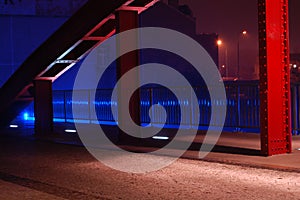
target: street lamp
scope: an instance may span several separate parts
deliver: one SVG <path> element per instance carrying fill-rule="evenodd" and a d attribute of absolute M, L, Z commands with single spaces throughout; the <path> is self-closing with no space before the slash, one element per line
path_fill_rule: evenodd
<path fill-rule="evenodd" d="M 240 39 L 241 37 L 239 36 L 245 37 L 247 35 L 247 31 L 245 30 L 244 29 L 241 33 L 240 35 L 239 33 L 237 44 L 237 77 L 238 81 L 240 77 Z"/>
<path fill-rule="evenodd" d="M 218 47 L 218 51 L 220 52 L 220 49 L 223 43 L 221 39 L 218 39 L 216 42 L 216 43 Z M 219 55 L 219 65 L 220 63 L 220 53 L 218 53 Z M 219 71 L 221 74 L 221 69 L 218 65 Z"/>
<path fill-rule="evenodd" d="M 218 39 L 217 42 L 216 41 L 218 47 L 221 48 L 221 47 L 224 48 L 225 52 L 225 56 L 224 60 L 225 59 L 219 70 L 220 70 L 220 74 L 221 72 L 221 71 L 225 70 L 225 77 L 228 77 L 228 64 L 227 57 L 228 57 L 227 53 L 228 55 L 226 45 L 225 43 L 225 47 L 222 40 L 220 39 Z"/>
<path fill-rule="evenodd" d="M 220 46 L 222 45 L 222 40 L 218 39 L 217 41 L 217 45 Z"/>

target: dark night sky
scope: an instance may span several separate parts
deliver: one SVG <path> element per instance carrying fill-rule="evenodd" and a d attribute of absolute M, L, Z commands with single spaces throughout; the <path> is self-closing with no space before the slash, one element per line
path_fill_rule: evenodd
<path fill-rule="evenodd" d="M 180 0 L 180 4 L 188 4 L 192 10 L 194 15 L 197 19 L 197 33 L 209 33 L 214 32 L 218 33 L 223 41 L 223 53 L 221 48 L 220 51 L 220 58 L 221 62 L 225 62 L 225 47 L 227 50 L 228 60 L 227 64 L 230 66 L 236 65 L 237 61 L 237 42 L 240 32 L 245 29 L 248 33 L 247 38 L 240 38 L 241 65 L 252 67 L 257 62 L 258 48 L 257 23 L 258 19 L 257 14 L 257 0 Z M 300 0 L 290 0 L 290 47 L 291 53 L 300 53 Z M 247 56 L 242 54 L 247 51 Z"/>

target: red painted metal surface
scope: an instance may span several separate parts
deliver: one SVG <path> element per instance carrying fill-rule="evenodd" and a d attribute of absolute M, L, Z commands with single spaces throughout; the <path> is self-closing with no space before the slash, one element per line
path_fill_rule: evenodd
<path fill-rule="evenodd" d="M 139 73 L 131 74 L 130 80 L 126 82 L 119 80 L 119 79 L 130 70 L 134 68 L 139 65 L 139 53 L 137 50 L 128 53 L 118 58 L 117 63 L 117 78 L 120 83 L 120 87 L 118 90 L 118 121 L 119 125 L 129 127 L 128 120 L 129 115 L 126 115 L 128 108 L 132 119 L 137 125 L 141 125 L 140 118 L 140 94 L 139 90 L 132 95 L 129 106 L 121 103 L 123 98 L 130 88 L 139 88 Z M 138 11 L 126 10 L 120 10 L 116 12 L 116 32 L 120 33 L 127 30 L 138 28 L 139 24 L 138 15 Z M 117 42 L 117 49 L 125 49 L 127 44 L 133 45 L 138 49 L 138 34 L 130 38 L 126 38 L 127 41 L 124 41 L 120 38 Z M 120 140 L 124 140 L 127 138 L 127 134 L 120 130 L 119 137 Z"/>
<path fill-rule="evenodd" d="M 260 68 L 260 92 L 261 108 L 260 112 L 261 130 L 261 153 L 268 156 L 278 154 L 291 152 L 291 139 L 290 104 L 290 81 L 289 58 L 288 20 L 288 0 L 258 0 L 259 16 L 259 24 Z"/>
<path fill-rule="evenodd" d="M 35 88 L 34 96 L 34 105 L 35 127 L 35 133 L 40 135 L 52 133 L 53 131 L 53 114 L 52 93 L 52 80 L 50 79 L 40 79 L 34 81 L 34 90 Z"/>

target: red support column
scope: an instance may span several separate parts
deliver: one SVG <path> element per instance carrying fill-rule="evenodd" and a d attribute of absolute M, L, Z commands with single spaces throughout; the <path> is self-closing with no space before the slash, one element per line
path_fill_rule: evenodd
<path fill-rule="evenodd" d="M 291 129 L 290 106 L 290 82 L 289 59 L 289 46 L 288 15 L 288 0 L 258 0 L 259 16 L 259 31 L 260 77 L 260 103 L 261 143 L 261 153 L 268 156 L 278 154 L 287 153 L 291 153 Z"/>
<path fill-rule="evenodd" d="M 140 125 L 140 94 L 138 89 L 131 98 L 130 105 L 118 105 L 118 121 L 119 125 L 128 126 L 128 116 L 124 115 L 126 109 L 128 109 L 132 119 L 137 125 Z M 120 33 L 127 30 L 138 28 L 138 12 L 136 11 L 124 10 L 120 10 L 116 12 L 116 32 Z M 139 65 L 139 51 L 132 51 L 120 57 L 117 61 L 117 81 L 127 72 L 135 67 Z M 130 82 L 121 83 L 118 93 L 118 103 L 122 98 L 123 94 L 127 92 L 127 87 L 134 87 L 139 88 L 139 73 L 132 75 Z M 130 39 L 130 46 L 134 45 L 138 48 L 138 35 L 137 35 Z M 120 130 L 119 135 L 120 140 L 129 139 L 134 140 Z M 127 44 L 128 44 L 128 41 L 117 41 L 117 50 Z"/>
<path fill-rule="evenodd" d="M 52 93 L 52 81 L 50 80 L 34 80 L 34 105 L 35 127 L 35 134 L 39 135 L 52 133 L 53 131 L 53 114 Z"/>

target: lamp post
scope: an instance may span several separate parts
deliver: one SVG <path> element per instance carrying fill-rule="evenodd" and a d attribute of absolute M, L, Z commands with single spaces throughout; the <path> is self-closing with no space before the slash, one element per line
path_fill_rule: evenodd
<path fill-rule="evenodd" d="M 223 47 L 222 48 L 224 47 L 224 50 L 225 54 L 224 57 L 224 61 L 221 65 L 220 63 L 219 71 L 220 69 L 220 74 L 225 68 L 225 77 L 228 77 L 228 54 L 226 46 L 225 47 L 224 46 L 224 44 L 222 40 L 220 39 L 218 39 L 217 42 L 218 49 L 219 48 Z"/>
<path fill-rule="evenodd" d="M 221 39 L 218 39 L 216 42 L 216 44 L 218 48 L 218 61 L 219 59 L 218 63 L 219 61 L 218 66 L 219 71 L 221 74 L 220 60 L 220 49 L 223 43 Z"/>
<path fill-rule="evenodd" d="M 240 35 L 240 33 L 238 38 L 237 45 L 237 78 L 239 81 L 240 77 L 240 37 L 241 39 Z M 242 37 L 243 36 L 246 36 L 247 35 L 247 31 L 245 30 L 241 32 Z"/>

